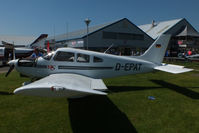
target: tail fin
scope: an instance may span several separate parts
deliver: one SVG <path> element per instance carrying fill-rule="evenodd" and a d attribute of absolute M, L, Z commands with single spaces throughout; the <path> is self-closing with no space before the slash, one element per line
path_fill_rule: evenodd
<path fill-rule="evenodd" d="M 45 41 L 48 36 L 48 34 L 42 34 L 31 44 L 30 45 L 31 48 L 41 47 L 44 48 Z"/>
<path fill-rule="evenodd" d="M 145 60 L 150 61 L 157 64 L 161 64 L 163 60 L 167 47 L 168 46 L 171 35 L 166 35 L 164 34 L 160 36 L 159 35 L 158 39 L 156 39 L 154 43 L 149 47 L 147 51 L 145 51 L 145 53 L 138 58 Z"/>
<path fill-rule="evenodd" d="M 13 50 L 14 46 L 14 42 L 13 44 L 11 43 L 7 43 L 9 42 L 2 41 L 3 46 L 6 48 L 12 48 Z"/>

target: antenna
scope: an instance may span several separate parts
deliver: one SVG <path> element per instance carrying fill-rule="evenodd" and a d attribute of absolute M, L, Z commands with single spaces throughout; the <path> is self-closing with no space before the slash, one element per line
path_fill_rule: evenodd
<path fill-rule="evenodd" d="M 68 40 L 68 22 L 66 22 L 66 40 Z"/>
<path fill-rule="evenodd" d="M 55 25 L 54 23 L 53 28 L 54 39 L 55 41 Z"/>
<path fill-rule="evenodd" d="M 113 47 L 114 44 L 110 45 L 106 51 L 103 53 L 106 53 L 109 49 Z"/>
<path fill-rule="evenodd" d="M 16 58 L 15 52 L 14 41 L 13 42 L 13 52 L 12 50 L 13 54 L 12 52 L 13 56 L 14 57 L 12 57 L 14 61 Z"/>
<path fill-rule="evenodd" d="M 15 44 L 13 40 L 13 57 L 12 57 L 14 61 L 16 58 L 15 51 L 16 53 L 15 48 Z"/>

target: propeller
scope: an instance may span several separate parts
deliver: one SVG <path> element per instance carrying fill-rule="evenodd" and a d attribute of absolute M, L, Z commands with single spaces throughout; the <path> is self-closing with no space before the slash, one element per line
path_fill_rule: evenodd
<path fill-rule="evenodd" d="M 15 64 L 16 60 L 14 59 L 16 59 L 15 54 L 15 49 L 13 49 L 13 60 L 9 61 L 8 63 L 10 67 L 8 71 L 5 76 L 6 77 L 11 73 L 9 72 L 13 72 L 11 71 L 15 68 Z"/>
<path fill-rule="evenodd" d="M 8 71 L 5 76 L 6 78 L 14 68 L 16 66 L 13 64 L 11 65 L 10 66 L 10 67 Z"/>

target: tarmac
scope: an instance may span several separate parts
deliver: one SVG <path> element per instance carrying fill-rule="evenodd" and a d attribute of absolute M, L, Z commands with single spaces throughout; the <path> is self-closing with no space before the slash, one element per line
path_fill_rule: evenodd
<path fill-rule="evenodd" d="M 0 66 L 0 74 L 5 73 L 8 71 L 9 67 L 10 66 Z"/>

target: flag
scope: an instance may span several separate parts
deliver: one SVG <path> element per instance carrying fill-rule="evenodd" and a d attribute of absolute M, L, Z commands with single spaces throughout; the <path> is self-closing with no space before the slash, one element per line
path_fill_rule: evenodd
<path fill-rule="evenodd" d="M 178 40 L 178 45 L 182 45 L 183 43 L 183 41 L 182 40 Z"/>
<path fill-rule="evenodd" d="M 156 44 L 156 48 L 161 48 L 161 44 Z"/>
<path fill-rule="evenodd" d="M 48 45 L 50 45 L 48 40 L 47 43 L 47 53 L 51 52 L 50 51 L 50 46 Z"/>

